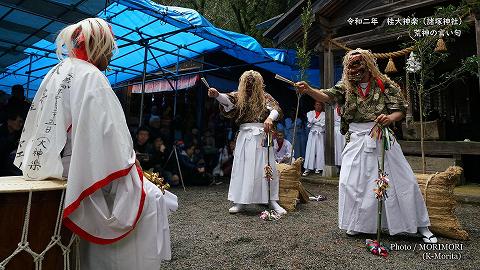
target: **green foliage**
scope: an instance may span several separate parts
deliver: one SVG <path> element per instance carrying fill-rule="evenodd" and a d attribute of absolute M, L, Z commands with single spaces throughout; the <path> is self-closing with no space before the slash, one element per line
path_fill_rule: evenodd
<path fill-rule="evenodd" d="M 257 29 L 256 25 L 278 15 L 287 11 L 298 0 L 162 0 L 154 0 L 161 4 L 171 6 L 177 6 L 194 9 L 200 13 L 217 27 L 228 30 L 243 33 L 252 36 L 264 46 L 271 46 L 271 41 L 262 36 L 265 29 Z"/>
<path fill-rule="evenodd" d="M 428 36 L 420 38 L 413 38 L 415 31 L 426 29 L 430 31 L 445 31 L 460 30 L 463 34 L 469 30 L 469 26 L 465 21 L 466 15 L 468 15 L 472 7 L 470 1 L 463 1 L 457 6 L 450 5 L 445 7 L 437 7 L 432 18 L 462 18 L 461 23 L 454 26 L 450 25 L 444 26 L 440 25 L 426 26 L 422 23 L 415 25 L 411 25 L 407 28 L 413 41 L 406 45 L 415 47 L 416 54 L 422 66 L 418 77 L 414 76 L 412 83 L 417 87 L 413 88 L 418 92 L 420 98 L 425 98 L 434 92 L 440 91 L 446 88 L 453 82 L 466 76 L 473 74 L 478 74 L 478 66 L 473 67 L 478 64 L 478 57 L 470 57 L 464 60 L 460 59 L 458 67 L 451 71 L 441 74 L 437 74 L 435 68 L 438 65 L 446 62 L 450 55 L 448 52 L 443 53 L 434 51 L 439 37 L 437 36 Z M 443 39 L 447 45 L 447 50 L 449 46 L 455 46 L 455 35 L 444 35 Z M 423 22 L 422 18 L 419 22 Z"/>
<path fill-rule="evenodd" d="M 310 0 L 308 0 L 306 8 L 304 6 L 301 16 L 302 27 L 303 33 L 303 39 L 301 45 L 297 44 L 297 65 L 299 66 L 300 74 L 300 80 L 307 80 L 307 77 L 305 71 L 309 68 L 310 64 L 311 56 L 311 52 L 308 48 L 308 31 L 311 27 L 314 19 Z"/>

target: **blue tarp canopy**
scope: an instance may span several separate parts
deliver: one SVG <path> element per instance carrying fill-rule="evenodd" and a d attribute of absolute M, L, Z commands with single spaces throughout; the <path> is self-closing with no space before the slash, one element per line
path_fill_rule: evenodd
<path fill-rule="evenodd" d="M 9 94 L 11 85 L 22 84 L 28 89 L 29 98 L 33 97 L 43 77 L 51 67 L 58 62 L 54 52 L 55 48 L 54 39 L 59 30 L 67 25 L 88 17 L 97 16 L 103 18 L 109 22 L 116 37 L 119 51 L 113 58 L 110 66 L 112 70 L 106 73 L 111 83 L 116 84 L 142 76 L 145 62 L 146 73 L 159 73 L 166 77 L 175 78 L 176 74 L 167 68 L 179 62 L 192 61 L 202 64 L 204 73 L 225 68 L 202 61 L 199 56 L 215 51 L 221 51 L 241 60 L 269 71 L 294 80 L 298 80 L 298 71 L 295 65 L 295 53 L 287 50 L 273 49 L 264 49 L 256 40 L 249 36 L 221 29 L 215 27 L 196 11 L 184 8 L 163 6 L 147 0 L 112 0 L 107 7 L 104 1 L 92 0 L 18 0 L 19 3 L 7 2 L 13 4 L 0 3 L 0 88 Z M 311 83 L 318 86 L 320 73 L 318 69 L 312 69 L 307 72 Z"/>

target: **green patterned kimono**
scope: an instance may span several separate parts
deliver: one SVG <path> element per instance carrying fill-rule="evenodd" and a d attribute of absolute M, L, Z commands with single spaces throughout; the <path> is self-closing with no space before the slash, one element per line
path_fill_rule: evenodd
<path fill-rule="evenodd" d="M 340 80 L 333 88 L 320 90 L 329 96 L 332 104 L 337 103 L 341 106 L 341 134 L 347 134 L 346 138 L 348 142 L 348 133 L 349 124 L 355 122 L 361 123 L 374 121 L 378 115 L 383 114 L 389 115 L 393 112 L 398 111 L 405 113 L 408 105 L 403 96 L 400 89 L 393 85 L 387 82 L 384 82 L 384 91 L 383 93 L 375 78 L 372 78 L 370 82 L 370 90 L 365 99 L 359 94 L 357 90 L 352 92 L 347 92 L 343 83 Z"/>

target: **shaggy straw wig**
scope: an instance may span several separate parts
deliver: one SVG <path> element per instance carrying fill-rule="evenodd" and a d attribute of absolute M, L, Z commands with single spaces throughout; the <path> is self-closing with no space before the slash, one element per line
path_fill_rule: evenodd
<path fill-rule="evenodd" d="M 263 78 L 259 72 L 250 70 L 242 74 L 239 80 L 238 94 L 238 98 L 237 105 L 239 109 L 239 114 L 237 119 L 240 119 L 244 117 L 248 119 L 254 119 L 260 117 L 264 110 L 265 99 L 264 94 L 264 83 Z M 249 96 L 246 89 L 251 89 L 251 95 Z"/>
<path fill-rule="evenodd" d="M 380 79 L 383 83 L 387 83 L 392 85 L 400 89 L 398 85 L 386 75 L 381 73 L 376 62 L 376 59 L 371 52 L 371 51 L 358 48 L 350 51 L 343 57 L 343 72 L 341 80 L 345 87 L 348 92 L 356 91 L 356 85 L 353 85 L 351 81 L 349 81 L 348 76 L 348 70 L 347 68 L 349 60 L 353 55 L 360 54 L 366 63 L 368 70 L 372 77 Z"/>
<path fill-rule="evenodd" d="M 98 18 L 87 18 L 75 24 L 67 26 L 59 34 L 56 39 L 56 52 L 57 56 L 61 61 L 66 55 L 69 56 L 76 57 L 74 49 L 84 45 L 88 62 L 93 63 L 97 63 L 100 59 L 105 58 L 117 50 L 117 46 L 111 29 L 108 23 L 102 19 Z"/>

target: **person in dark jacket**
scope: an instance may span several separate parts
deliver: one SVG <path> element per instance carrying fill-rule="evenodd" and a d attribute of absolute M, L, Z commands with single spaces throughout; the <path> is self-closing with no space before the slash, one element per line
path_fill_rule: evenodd
<path fill-rule="evenodd" d="M 21 171 L 17 167 L 13 165 L 13 161 L 15 157 L 15 153 L 17 149 L 20 137 L 24 122 L 21 111 L 17 110 L 7 112 L 7 119 L 0 126 L 0 176 L 21 175 Z M 19 153 L 20 155 L 23 153 Z"/>

